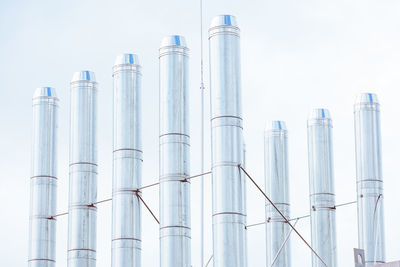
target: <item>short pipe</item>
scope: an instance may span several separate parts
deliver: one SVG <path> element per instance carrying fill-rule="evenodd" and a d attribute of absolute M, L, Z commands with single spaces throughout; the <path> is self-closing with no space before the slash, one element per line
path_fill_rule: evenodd
<path fill-rule="evenodd" d="M 56 220 L 52 217 L 56 214 L 57 190 L 57 139 L 58 117 L 58 99 L 54 88 L 44 87 L 35 90 L 33 97 L 33 124 L 32 147 L 30 190 L 29 242 L 28 267 L 55 267 L 56 263 Z"/>
<path fill-rule="evenodd" d="M 312 267 L 337 267 L 336 231 L 334 178 L 333 173 L 332 129 L 332 121 L 328 109 L 314 109 L 311 114 L 308 120 L 308 148 L 309 182 L 310 203 L 311 225 L 311 245 L 316 252 L 326 264 L 326 265 L 314 254 L 312 254 Z"/>
<path fill-rule="evenodd" d="M 287 144 L 287 131 L 285 121 L 272 121 L 271 125 L 267 127 L 264 136 L 264 157 L 265 179 L 265 192 L 287 219 L 290 217 L 289 186 Z M 267 200 L 265 206 L 266 212 L 266 253 L 267 267 L 269 267 L 273 264 L 274 267 L 291 267 L 290 248 L 290 241 L 285 241 L 290 231 L 290 227 L 270 203 Z"/>
<path fill-rule="evenodd" d="M 355 141 L 357 188 L 358 228 L 358 240 L 359 248 L 365 250 L 365 261 L 367 266 L 379 264 L 385 262 L 385 242 L 384 221 L 383 198 L 383 184 L 381 156 L 380 107 L 377 96 L 372 93 L 363 93 L 358 96 L 354 105 L 354 119 Z"/>

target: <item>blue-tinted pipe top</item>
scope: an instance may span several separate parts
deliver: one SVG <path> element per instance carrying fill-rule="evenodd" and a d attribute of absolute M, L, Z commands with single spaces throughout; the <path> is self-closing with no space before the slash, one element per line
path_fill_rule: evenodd
<path fill-rule="evenodd" d="M 238 26 L 237 23 L 236 17 L 232 15 L 221 15 L 214 17 L 212 20 L 211 25 L 210 27 L 227 26 L 231 26 L 236 27 Z"/>
<path fill-rule="evenodd" d="M 96 80 L 94 72 L 86 70 L 83 71 L 75 72 L 71 81 L 71 82 L 80 81 L 88 81 L 95 82 Z"/>
<path fill-rule="evenodd" d="M 356 104 L 365 103 L 379 103 L 377 95 L 374 93 L 362 93 L 358 95 L 356 99 Z"/>
<path fill-rule="evenodd" d="M 186 47 L 186 41 L 184 37 L 179 35 L 172 35 L 163 38 L 161 43 L 161 47 L 175 46 L 179 46 Z"/>
<path fill-rule="evenodd" d="M 271 130 L 287 130 L 285 121 L 277 120 L 273 120 L 269 126 L 268 125 L 266 131 Z"/>
<path fill-rule="evenodd" d="M 309 117 L 309 119 L 331 119 L 331 116 L 329 110 L 325 108 L 315 108 L 317 109 L 313 109 Z"/>
<path fill-rule="evenodd" d="M 126 64 L 139 65 L 139 59 L 137 55 L 135 54 L 129 53 L 125 53 L 117 56 L 115 61 L 114 64 L 115 65 L 121 65 Z"/>
<path fill-rule="evenodd" d="M 39 87 L 41 88 L 37 88 L 34 93 L 33 98 L 40 97 L 52 97 L 56 98 L 56 90 L 54 88 L 50 87 Z"/>

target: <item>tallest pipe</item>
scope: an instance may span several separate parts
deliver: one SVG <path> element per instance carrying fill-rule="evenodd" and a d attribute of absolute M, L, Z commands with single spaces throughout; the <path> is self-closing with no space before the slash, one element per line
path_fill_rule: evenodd
<path fill-rule="evenodd" d="M 235 17 L 230 15 L 222 15 L 213 18 L 209 32 L 210 74 L 212 145 L 212 183 L 213 205 L 212 211 L 213 217 L 213 257 L 214 267 L 243 267 L 247 266 L 246 232 L 245 227 L 246 223 L 244 178 L 237 165 L 242 164 L 243 154 L 241 96 L 240 31 L 237 25 Z"/>
<path fill-rule="evenodd" d="M 32 152 L 32 166 L 30 182 L 31 191 L 30 200 L 30 215 L 29 220 L 30 224 L 29 239 L 29 250 L 28 267 L 55 267 L 55 255 L 56 221 L 53 217 L 56 212 L 57 169 L 56 150 L 58 99 L 55 94 L 55 88 L 43 87 L 36 90 L 33 97 L 33 129 Z"/>
<path fill-rule="evenodd" d="M 357 198 L 358 214 L 358 236 L 359 248 L 364 249 L 366 262 L 367 266 L 383 263 L 385 262 L 385 247 L 384 230 L 383 207 L 383 185 L 381 159 L 381 144 L 380 121 L 380 107 L 376 94 L 365 93 L 358 96 L 354 108 L 355 143 L 356 151 Z"/>

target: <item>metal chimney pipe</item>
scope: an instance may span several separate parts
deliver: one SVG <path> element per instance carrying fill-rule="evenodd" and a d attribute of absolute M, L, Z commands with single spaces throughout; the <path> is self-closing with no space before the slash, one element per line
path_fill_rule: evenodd
<path fill-rule="evenodd" d="M 290 217 L 289 189 L 287 143 L 287 131 L 285 121 L 272 121 L 272 125 L 267 128 L 265 132 L 264 141 L 265 185 L 265 192 L 285 216 L 286 218 Z M 290 243 L 288 240 L 281 251 L 280 250 L 285 241 L 290 231 L 290 227 L 267 200 L 266 202 L 266 217 L 267 263 L 268 267 L 272 266 L 274 259 L 279 251 L 280 253 L 273 265 L 275 267 L 291 267 L 290 248 Z"/>
<path fill-rule="evenodd" d="M 213 257 L 214 267 L 247 267 L 247 253 L 246 244 L 247 236 L 245 228 L 246 224 L 245 199 L 246 198 L 243 177 L 238 166 L 243 160 L 243 148 L 241 102 L 241 94 L 240 33 L 235 17 L 230 15 L 222 15 L 214 18 L 209 29 L 210 67 L 211 111 L 212 143 L 212 177 L 213 199 Z"/>
<path fill-rule="evenodd" d="M 94 73 L 90 71 L 82 71 L 74 73 L 71 83 L 71 92 L 70 145 L 69 186 L 68 255 L 68 267 L 95 267 L 96 263 L 96 226 L 97 208 L 94 204 L 97 199 L 97 118 L 97 82 L 96 84 Z"/>
<path fill-rule="evenodd" d="M 329 267 L 335 267 L 337 264 L 336 229 L 335 206 L 335 198 L 333 168 L 332 141 L 332 121 L 328 109 L 314 109 L 308 120 L 308 150 L 309 172 L 310 208 L 311 220 L 311 244 L 314 249 Z M 325 265 L 312 253 L 312 267 L 325 267 Z"/>
<path fill-rule="evenodd" d="M 358 218 L 358 240 L 359 248 L 365 250 L 366 266 L 376 265 L 385 262 L 385 245 L 384 222 L 383 199 L 383 185 L 381 159 L 381 144 L 380 121 L 380 105 L 376 95 L 371 93 L 363 93 L 357 97 L 354 107 L 355 140 L 356 156 L 357 194 Z"/>
<path fill-rule="evenodd" d="M 190 153 L 189 119 L 188 86 L 188 50 L 184 36 L 168 36 L 163 39 L 159 50 L 160 82 L 159 100 L 160 108 L 160 125 L 159 152 L 160 192 L 160 267 L 191 267 L 191 232 L 190 209 L 190 181 L 186 180 L 190 173 L 189 159 Z"/>
<path fill-rule="evenodd" d="M 141 187 L 142 163 L 143 159 L 141 133 L 141 68 L 136 54 L 122 54 L 117 57 L 113 68 L 114 90 L 114 97 L 113 166 L 113 197 L 112 216 L 113 220 L 112 225 L 112 267 L 137 267 L 141 266 L 141 206 L 136 190 Z"/>
<path fill-rule="evenodd" d="M 56 213 L 57 189 L 57 141 L 58 107 L 58 99 L 54 88 L 47 87 L 43 87 L 35 90 L 33 97 L 33 129 L 32 152 L 32 160 L 30 184 L 30 214 L 29 221 L 30 225 L 29 234 L 29 251 L 28 266 L 33 267 L 55 267 L 56 253 L 55 254 L 56 236 L 56 221 L 53 217 Z"/>

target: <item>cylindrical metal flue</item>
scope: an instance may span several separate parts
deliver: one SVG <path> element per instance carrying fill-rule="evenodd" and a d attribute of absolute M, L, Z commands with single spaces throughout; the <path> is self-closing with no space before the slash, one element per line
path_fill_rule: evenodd
<path fill-rule="evenodd" d="M 332 136 L 332 121 L 328 109 L 314 109 L 308 120 L 308 151 L 309 173 L 310 212 L 311 216 L 311 245 L 318 254 L 329 267 L 335 267 L 337 263 L 336 232 L 335 203 L 334 178 L 333 173 Z M 312 256 L 312 267 L 327 267 L 313 253 Z"/>
<path fill-rule="evenodd" d="M 140 200 L 137 195 L 137 190 L 141 185 L 142 154 L 141 127 L 141 68 L 138 61 L 138 57 L 133 54 L 123 54 L 117 57 L 113 68 L 114 90 L 114 129 L 113 136 L 114 140 L 113 145 L 113 201 L 112 212 L 113 216 L 112 229 L 112 267 L 137 267 L 141 266 L 141 209 Z"/>
<path fill-rule="evenodd" d="M 365 93 L 358 96 L 354 108 L 355 141 L 356 153 L 357 196 L 358 210 L 358 242 L 360 248 L 365 250 L 366 265 L 369 266 L 379 264 L 385 262 L 385 244 L 384 227 L 383 204 L 383 184 L 381 160 L 381 144 L 380 121 L 380 107 L 376 94 Z"/>
<path fill-rule="evenodd" d="M 55 251 L 56 237 L 56 219 L 51 217 L 56 214 L 57 188 L 57 132 L 58 100 L 54 88 L 47 87 L 37 88 L 33 96 L 33 128 L 32 151 L 32 160 L 30 184 L 30 214 L 29 221 L 30 225 L 29 234 L 29 251 L 28 266 L 33 267 L 55 267 L 55 263 L 56 255 Z"/>
<path fill-rule="evenodd" d="M 70 131 L 70 154 L 69 177 L 69 190 L 68 253 L 68 267 L 95 267 L 96 263 L 96 225 L 97 209 L 94 204 L 97 199 L 97 109 L 97 82 L 96 84 L 94 73 L 90 71 L 81 71 L 74 74 L 71 82 Z"/>
<path fill-rule="evenodd" d="M 214 18 L 209 29 L 210 65 L 211 113 L 212 141 L 212 167 L 213 215 L 213 257 L 214 267 L 247 267 L 246 232 L 246 217 L 244 200 L 246 196 L 245 191 L 243 177 L 238 166 L 243 160 L 243 149 L 241 99 L 240 31 L 237 25 L 235 17 L 230 15 L 222 15 Z"/>
<path fill-rule="evenodd" d="M 160 76 L 159 102 L 160 106 L 160 137 L 159 141 L 160 203 L 160 267 L 191 267 L 191 231 L 190 208 L 190 181 L 184 180 L 189 177 L 190 169 L 189 163 L 190 149 L 189 123 L 188 82 L 188 51 L 184 37 L 180 36 L 169 36 L 163 39 L 159 52 Z"/>
<path fill-rule="evenodd" d="M 287 144 L 287 131 L 285 122 L 281 121 L 272 121 L 272 125 L 268 126 L 265 132 L 264 141 L 265 192 L 274 203 L 279 210 L 284 214 L 286 218 L 290 218 L 289 188 L 288 167 Z M 271 266 L 274 261 L 273 267 L 291 267 L 290 250 L 290 241 L 285 241 L 291 229 L 286 222 L 268 201 L 266 201 L 266 229 L 267 267 Z M 279 257 L 275 258 L 279 252 Z"/>

